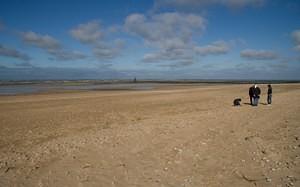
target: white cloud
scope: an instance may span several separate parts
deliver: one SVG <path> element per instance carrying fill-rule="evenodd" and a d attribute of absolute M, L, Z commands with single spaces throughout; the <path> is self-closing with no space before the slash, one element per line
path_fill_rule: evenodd
<path fill-rule="evenodd" d="M 26 61 L 24 62 L 23 62 L 15 64 L 16 67 L 31 68 L 34 67 L 30 62 Z"/>
<path fill-rule="evenodd" d="M 27 55 L 15 49 L 4 46 L 3 47 L 0 43 L 0 56 L 2 56 L 14 58 L 26 61 L 29 61 L 30 59 L 31 58 Z"/>
<path fill-rule="evenodd" d="M 242 51 L 241 50 L 240 56 L 247 59 L 252 60 L 271 60 L 278 59 L 278 57 L 277 53 L 276 53 L 272 51 L 264 50 L 259 50 L 247 49 Z"/>
<path fill-rule="evenodd" d="M 193 52 L 185 49 L 173 49 L 175 50 L 167 51 L 169 50 L 164 50 L 154 53 L 149 53 L 145 54 L 143 58 L 143 62 L 152 63 L 158 63 L 162 61 L 174 61 L 176 62 L 181 61 L 181 62 L 185 61 L 189 61 L 189 62 L 193 60 Z"/>
<path fill-rule="evenodd" d="M 78 26 L 70 31 L 71 35 L 76 39 L 83 43 L 89 44 L 93 44 L 99 42 L 101 39 L 103 35 L 103 34 L 100 27 L 100 23 L 97 21 L 90 21 L 90 22 L 83 24 L 78 25 Z"/>
<path fill-rule="evenodd" d="M 200 37 L 206 25 L 206 22 L 204 18 L 198 15 L 192 14 L 185 14 L 179 13 L 173 12 L 175 13 L 165 13 L 157 14 L 147 17 L 141 14 L 132 14 L 127 17 L 125 21 L 125 29 L 130 33 L 140 37 L 144 40 L 145 44 L 157 50 L 156 52 L 149 53 L 144 55 L 143 61 L 148 63 L 151 62 L 172 61 L 176 64 L 191 64 L 194 54 L 193 49 L 195 46 L 193 42 L 193 37 Z"/>
<path fill-rule="evenodd" d="M 156 0 L 155 2 L 155 6 L 161 7 L 161 6 L 165 7 L 166 6 L 174 7 L 179 9 L 186 8 L 201 8 L 214 5 L 219 5 L 226 6 L 232 8 L 240 8 L 248 6 L 257 7 L 259 7 L 265 4 L 266 0 Z"/>
<path fill-rule="evenodd" d="M 125 27 L 129 32 L 137 35 L 141 37 L 150 44 L 158 47 L 167 48 L 170 46 L 171 48 L 175 45 L 185 45 L 190 42 L 193 35 L 197 33 L 199 36 L 205 28 L 205 19 L 200 16 L 193 14 L 167 13 L 163 13 L 154 15 L 148 18 L 141 14 L 133 14 L 128 16 L 125 21 Z"/>
<path fill-rule="evenodd" d="M 193 63 L 194 65 L 194 61 L 192 60 L 187 60 L 187 59 L 182 61 L 178 61 L 175 63 L 165 64 L 159 65 L 162 67 L 163 67 L 178 68 L 192 65 Z"/>
<path fill-rule="evenodd" d="M 124 42 L 120 40 L 116 39 L 117 40 L 107 42 L 105 36 L 107 31 L 108 32 L 117 32 L 119 28 L 116 26 L 109 27 L 106 31 L 103 27 L 102 29 L 99 21 L 91 21 L 83 24 L 79 24 L 76 28 L 70 30 L 70 35 L 71 33 L 72 37 L 79 41 L 83 44 L 87 45 L 92 48 L 92 52 L 97 59 L 100 60 L 107 60 L 112 59 L 116 57 L 120 54 L 121 49 L 123 48 Z"/>
<path fill-rule="evenodd" d="M 119 48 L 116 48 L 108 46 L 102 45 L 98 45 L 93 48 L 93 54 L 99 59 L 105 59 L 107 60 L 115 58 L 118 54 L 119 52 Z"/>
<path fill-rule="evenodd" d="M 294 48 L 295 50 L 300 52 L 300 30 L 294 30 L 296 31 L 292 32 L 292 38 L 294 42 L 295 46 Z"/>
<path fill-rule="evenodd" d="M 216 41 L 211 44 L 204 46 L 201 47 L 197 46 L 195 48 L 196 53 L 201 55 L 204 56 L 211 54 L 224 54 L 229 52 L 230 48 L 229 44 L 224 41 Z"/>
<path fill-rule="evenodd" d="M 61 48 L 59 41 L 48 35 L 41 35 L 31 31 L 27 32 L 25 32 L 21 33 L 21 36 L 24 42 L 26 43 L 40 48 L 52 50 Z"/>
<path fill-rule="evenodd" d="M 157 14 L 147 17 L 141 14 L 133 14 L 128 16 L 125 21 L 125 28 L 128 32 L 141 38 L 142 38 L 146 45 L 154 49 L 154 52 L 146 53 L 143 58 L 142 61 L 146 63 L 165 63 L 159 66 L 177 67 L 190 65 L 194 63 L 197 56 L 214 55 L 229 53 L 230 47 L 226 41 L 217 41 L 205 46 L 198 46 L 194 41 L 195 38 L 199 38 L 205 29 L 206 25 L 206 20 L 201 16 L 194 14 L 174 13 L 165 13 Z"/>
<path fill-rule="evenodd" d="M 79 52 L 72 51 L 68 51 L 63 48 L 59 41 L 52 37 L 48 35 L 43 35 L 30 31 L 29 32 L 25 32 L 21 33 L 22 40 L 27 44 L 40 48 L 44 50 L 49 54 L 53 56 L 56 60 L 60 60 L 64 61 L 71 60 L 75 60 L 82 59 L 86 57 L 85 55 Z"/>
<path fill-rule="evenodd" d="M 251 6 L 258 7 L 263 5 L 266 1 L 267 0 L 219 0 L 219 3 L 223 4 L 229 7 L 237 8 L 242 7 Z"/>
<path fill-rule="evenodd" d="M 87 56 L 84 54 L 80 52 L 76 51 L 57 50 L 49 50 L 48 53 L 54 56 L 56 60 L 60 60 L 64 61 L 73 60 L 85 59 Z"/>

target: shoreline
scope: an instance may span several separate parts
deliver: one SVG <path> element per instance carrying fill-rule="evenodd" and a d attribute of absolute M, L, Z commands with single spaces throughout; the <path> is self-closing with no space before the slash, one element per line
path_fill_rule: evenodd
<path fill-rule="evenodd" d="M 176 88 L 212 86 L 233 85 L 250 85 L 253 83 L 227 82 L 166 82 L 142 82 L 130 83 L 126 82 L 121 83 L 117 82 L 103 83 L 99 83 L 95 84 L 90 82 L 86 83 L 80 82 L 74 82 L 68 83 L 62 82 L 58 83 L 54 82 L 52 83 L 46 83 L 20 84 L 16 84 L 0 85 L 0 97 L 7 96 L 37 95 L 61 93 L 91 92 L 100 92 L 131 91 L 141 91 L 152 90 L 165 89 Z M 281 82 L 277 83 L 256 83 L 262 85 L 270 84 L 275 85 L 296 85 L 300 83 L 296 82 L 290 83 Z"/>

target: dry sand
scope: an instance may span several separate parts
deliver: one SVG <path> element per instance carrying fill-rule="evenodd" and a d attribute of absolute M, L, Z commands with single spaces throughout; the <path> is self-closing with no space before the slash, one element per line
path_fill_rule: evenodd
<path fill-rule="evenodd" d="M 258 107 L 250 107 L 247 94 L 249 85 L 227 85 L 191 87 L 187 86 L 170 88 L 170 87 L 149 91 L 95 91 L 71 93 L 55 93 L 18 96 L 0 96 L 0 186 L 98 186 L 122 186 L 168 187 L 191 186 L 198 187 L 205 186 L 268 186 L 273 187 L 300 186 L 300 84 L 273 85 L 273 105 L 266 106 L 266 85 L 261 85 L 263 94 Z M 232 102 L 235 97 L 242 97 L 242 107 L 233 107 Z"/>

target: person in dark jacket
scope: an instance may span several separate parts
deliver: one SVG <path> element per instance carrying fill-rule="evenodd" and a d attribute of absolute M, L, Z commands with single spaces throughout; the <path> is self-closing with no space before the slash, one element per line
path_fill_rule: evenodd
<path fill-rule="evenodd" d="M 272 102 L 272 87 L 269 83 L 268 88 L 267 96 L 268 94 L 267 99 L 267 103 L 270 105 Z"/>
<path fill-rule="evenodd" d="M 253 98 L 254 92 L 253 94 L 254 85 L 249 88 L 249 92 L 250 104 L 253 105 Z"/>
<path fill-rule="evenodd" d="M 261 92 L 260 88 L 256 85 L 254 85 L 253 94 L 253 106 L 257 106 L 258 104 Z"/>

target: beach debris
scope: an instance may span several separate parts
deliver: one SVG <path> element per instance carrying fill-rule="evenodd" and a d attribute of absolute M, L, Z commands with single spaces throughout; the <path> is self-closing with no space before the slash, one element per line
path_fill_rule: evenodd
<path fill-rule="evenodd" d="M 175 147 L 174 148 L 173 150 L 180 154 L 184 151 L 183 150 L 179 148 Z"/>
<path fill-rule="evenodd" d="M 91 164 L 87 163 L 81 168 L 85 169 L 86 168 L 90 168 L 91 166 Z"/>
<path fill-rule="evenodd" d="M 174 160 L 175 165 L 176 164 L 180 164 L 182 162 L 179 160 Z"/>
<path fill-rule="evenodd" d="M 293 149 L 297 149 L 297 146 L 293 146 Z"/>
<path fill-rule="evenodd" d="M 9 170 L 14 169 L 16 168 L 14 167 L 7 167 L 5 171 L 6 174 Z"/>
<path fill-rule="evenodd" d="M 235 171 L 235 174 L 239 177 L 247 181 L 252 183 L 253 181 L 254 183 L 258 181 L 266 180 L 266 178 L 252 178 L 248 176 L 247 176 L 241 172 Z"/>
<path fill-rule="evenodd" d="M 268 160 L 267 157 L 263 157 L 262 160 L 266 162 L 270 162 L 269 158 Z"/>
<path fill-rule="evenodd" d="M 186 176 L 188 177 L 184 179 L 182 185 L 183 187 L 187 186 L 191 186 L 190 185 L 192 181 L 192 177 L 190 176 Z"/>
<path fill-rule="evenodd" d="M 271 182 L 272 181 L 271 178 L 266 177 L 266 182 Z"/>
<path fill-rule="evenodd" d="M 297 180 L 297 178 L 293 176 L 287 176 L 288 179 L 292 182 L 296 182 Z"/>
<path fill-rule="evenodd" d="M 117 166 L 124 167 L 126 167 L 126 164 L 125 163 L 121 163 Z"/>
<path fill-rule="evenodd" d="M 271 168 L 271 171 L 276 171 L 276 168 Z"/>
<path fill-rule="evenodd" d="M 86 176 L 85 176 L 79 181 L 84 182 L 88 182 L 90 177 L 88 175 Z"/>
<path fill-rule="evenodd" d="M 42 180 L 39 180 L 38 185 L 39 187 L 43 187 L 44 186 Z"/>
<path fill-rule="evenodd" d="M 244 138 L 246 141 L 251 140 L 249 139 L 256 137 L 254 136 L 248 136 Z"/>

